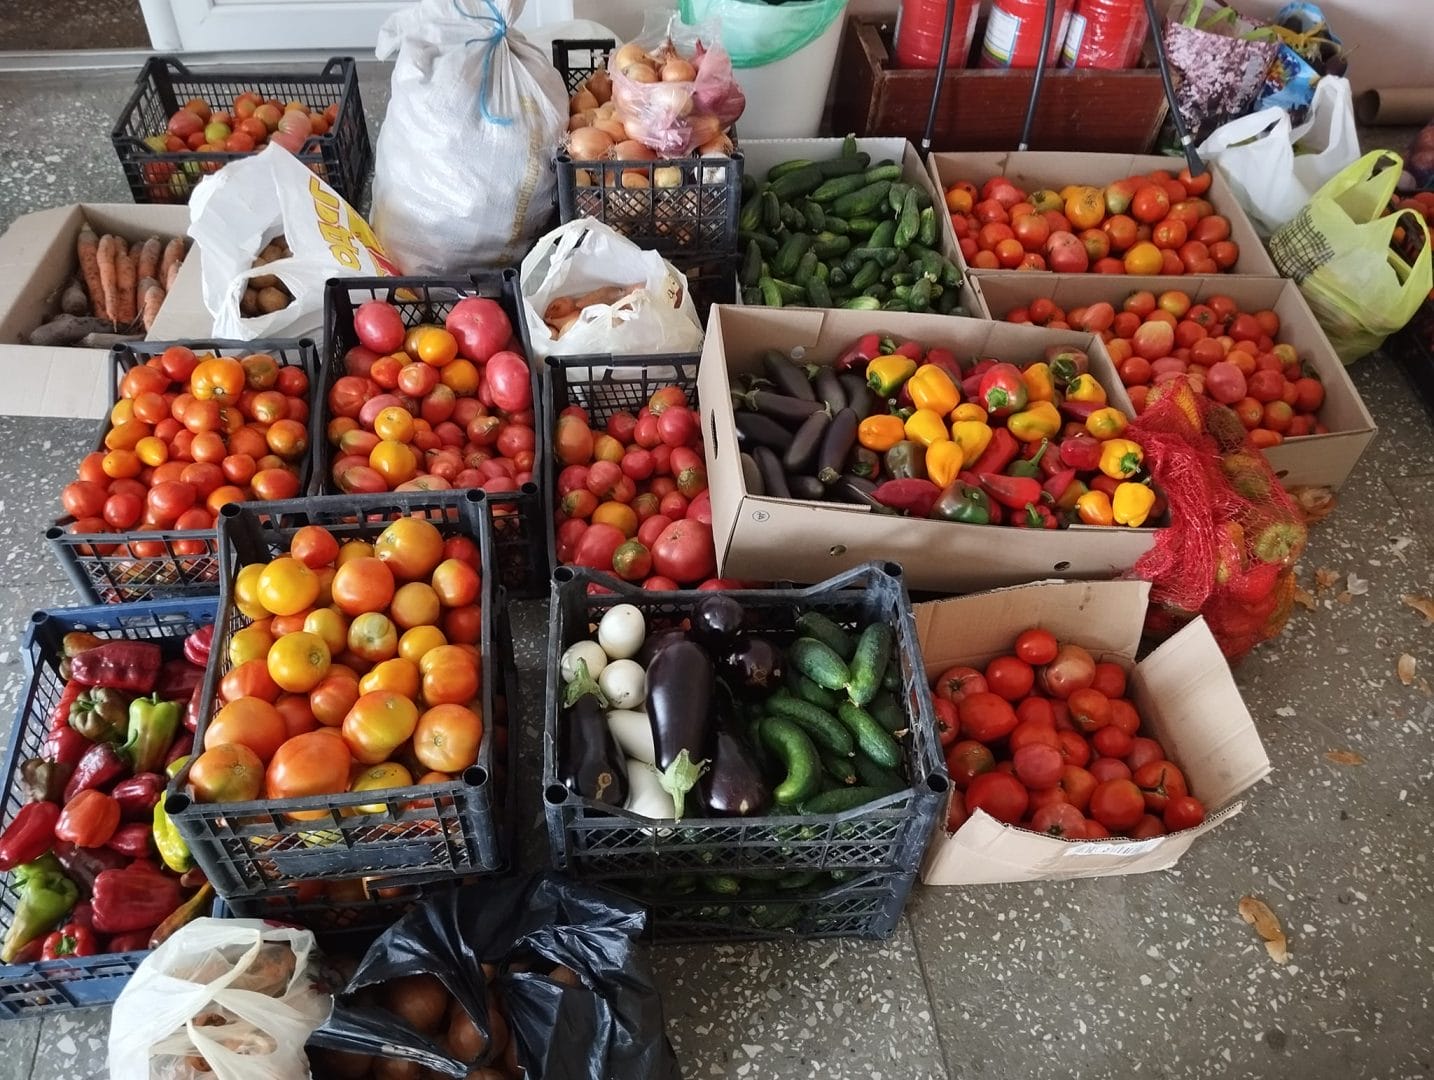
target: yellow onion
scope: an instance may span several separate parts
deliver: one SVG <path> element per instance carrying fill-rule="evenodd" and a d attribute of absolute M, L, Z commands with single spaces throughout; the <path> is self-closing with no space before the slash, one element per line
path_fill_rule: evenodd
<path fill-rule="evenodd" d="M 607 156 L 613 145 L 613 138 L 601 129 L 594 127 L 585 127 L 570 133 L 568 141 L 569 154 L 576 160 L 585 161 L 599 160 Z"/>
<path fill-rule="evenodd" d="M 708 113 L 698 113 L 691 116 L 689 121 L 693 143 L 699 146 L 709 143 L 722 133 L 720 121 L 715 115 Z"/>
<path fill-rule="evenodd" d="M 660 74 L 661 82 L 691 82 L 696 80 L 696 69 L 690 62 L 680 57 L 674 57 L 663 64 Z"/>
<path fill-rule="evenodd" d="M 685 86 L 671 84 L 660 84 L 652 89 L 649 94 L 649 101 L 653 109 L 666 117 L 682 118 L 691 114 L 693 106 L 691 93 Z"/>
<path fill-rule="evenodd" d="M 568 122 L 568 131 L 573 132 L 585 128 L 593 126 L 595 119 L 594 113 L 590 110 L 583 113 L 571 115 Z"/>
<path fill-rule="evenodd" d="M 612 148 L 611 157 L 616 160 L 623 161 L 650 161 L 656 159 L 657 155 L 649 146 L 635 139 L 627 139 Z"/>
<path fill-rule="evenodd" d="M 631 189 L 641 189 L 650 187 L 648 179 L 644 172 L 632 169 L 623 171 L 621 178 L 621 187 Z"/>
<path fill-rule="evenodd" d="M 657 74 L 651 66 L 643 63 L 635 63 L 621 69 L 623 75 L 633 82 L 647 84 L 655 83 L 659 80 Z"/>
<path fill-rule="evenodd" d="M 675 166 L 656 167 L 653 171 L 653 186 L 660 188 L 673 188 L 680 187 L 683 181 L 682 168 Z"/>
<path fill-rule="evenodd" d="M 586 89 L 580 89 L 573 96 L 570 102 L 570 114 L 576 114 L 596 109 L 600 103 L 592 92 Z"/>
<path fill-rule="evenodd" d="M 604 104 L 609 101 L 612 91 L 612 82 L 609 73 L 604 69 L 599 69 L 590 76 L 586 83 L 587 88 L 595 97 L 600 104 Z"/>
<path fill-rule="evenodd" d="M 628 139 L 629 135 L 623 123 L 614 117 L 596 119 L 593 127 L 605 133 L 615 142 L 622 142 Z"/>
<path fill-rule="evenodd" d="M 729 156 L 734 150 L 734 145 L 729 136 L 724 133 L 721 133 L 713 139 L 699 146 L 698 153 L 702 156 Z"/>
<path fill-rule="evenodd" d="M 589 187 L 596 186 L 591 172 L 583 169 L 575 170 L 575 187 Z"/>
<path fill-rule="evenodd" d="M 628 43 L 620 47 L 613 55 L 611 63 L 612 68 L 620 72 L 624 71 L 629 66 L 636 63 L 647 63 L 648 57 L 643 48 L 635 43 Z"/>

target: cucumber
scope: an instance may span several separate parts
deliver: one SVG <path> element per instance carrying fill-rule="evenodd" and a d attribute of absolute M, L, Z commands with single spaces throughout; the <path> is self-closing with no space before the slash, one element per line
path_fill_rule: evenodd
<path fill-rule="evenodd" d="M 813 166 L 814 162 L 807 159 L 794 159 L 775 165 L 769 169 L 766 176 L 766 181 L 770 184 L 788 174 Z"/>
<path fill-rule="evenodd" d="M 820 204 L 808 199 L 803 202 L 801 209 L 805 224 L 805 230 L 817 234 L 824 233 L 826 216 Z"/>
<path fill-rule="evenodd" d="M 797 232 L 788 237 L 772 261 L 772 269 L 777 277 L 784 278 L 794 272 L 801 258 L 811 246 L 813 239 L 809 234 Z"/>
<path fill-rule="evenodd" d="M 891 180 L 882 179 L 875 182 L 870 182 L 859 190 L 841 196 L 832 203 L 832 210 L 837 216 L 846 217 L 867 215 L 877 211 L 883 204 L 891 185 Z"/>
<path fill-rule="evenodd" d="M 823 204 L 831 203 L 839 198 L 859 191 L 867 185 L 864 176 L 857 174 L 835 177 L 826 180 L 817 187 L 811 194 L 812 199 Z"/>
<path fill-rule="evenodd" d="M 862 291 L 862 295 L 884 302 L 887 298 L 889 293 L 888 287 L 880 282 L 867 287 Z"/>
<path fill-rule="evenodd" d="M 781 206 L 780 215 L 782 225 L 789 233 L 804 232 L 806 226 L 804 214 L 793 204 L 783 202 Z"/>
<path fill-rule="evenodd" d="M 739 230 L 753 231 L 759 228 L 762 222 L 762 213 L 763 209 L 761 196 L 754 194 L 746 199 L 741 209 L 738 222 Z"/>
<path fill-rule="evenodd" d="M 869 236 L 881 225 L 881 221 L 872 217 L 858 216 L 860 217 L 849 218 L 847 222 L 850 234 L 862 236 Z"/>
<path fill-rule="evenodd" d="M 880 310 L 881 304 L 879 300 L 863 295 L 843 301 L 841 308 L 849 310 L 873 311 Z"/>
<path fill-rule="evenodd" d="M 758 230 L 739 230 L 738 238 L 741 244 L 756 243 L 763 256 L 768 257 L 776 254 L 780 247 L 780 242 L 767 234 Z"/>
<path fill-rule="evenodd" d="M 766 706 L 770 712 L 797 723 L 819 748 L 841 756 L 851 757 L 857 748 L 851 734 L 832 714 L 802 699 L 778 693 L 767 701 Z"/>
<path fill-rule="evenodd" d="M 829 178 L 861 174 L 866 170 L 867 164 L 858 156 L 835 158 L 819 163 L 817 167 L 822 173 L 824 178 Z"/>
<path fill-rule="evenodd" d="M 857 745 L 863 755 L 879 766 L 895 769 L 901 762 L 901 747 L 864 709 L 848 701 L 838 706 L 838 716 L 856 740 Z"/>
<path fill-rule="evenodd" d="M 862 247 L 885 248 L 894 246 L 894 241 L 897 228 L 896 220 L 887 220 L 880 223 Z"/>
<path fill-rule="evenodd" d="M 898 312 L 907 312 L 911 310 L 908 304 L 903 300 L 896 297 L 892 297 L 882 303 L 880 310 Z"/>
<path fill-rule="evenodd" d="M 851 288 L 857 292 L 861 292 L 878 281 L 881 273 L 881 264 L 873 259 L 859 261 L 860 269 L 852 276 L 849 283 Z M 847 264 L 843 263 L 844 269 Z"/>
<path fill-rule="evenodd" d="M 666 895 L 677 896 L 687 895 L 695 891 L 697 884 L 696 876 L 691 874 L 685 874 L 670 877 L 660 886 L 660 891 Z"/>
<path fill-rule="evenodd" d="M 829 259 L 843 256 L 851 249 L 851 241 L 848 237 L 821 230 L 814 239 L 812 249 L 820 259 Z"/>
<path fill-rule="evenodd" d="M 744 287 L 756 285 L 762 274 L 762 252 L 755 241 L 749 241 L 746 250 L 738 275 L 739 283 Z"/>
<path fill-rule="evenodd" d="M 920 226 L 920 211 L 915 188 L 908 188 L 899 215 L 894 242 L 896 247 L 903 248 L 916 240 Z"/>
<path fill-rule="evenodd" d="M 719 895 L 734 896 L 740 894 L 741 888 L 741 882 L 736 876 L 724 874 L 716 874 L 705 877 L 705 883 L 708 891 Z"/>
<path fill-rule="evenodd" d="M 855 785 L 859 778 L 854 768 L 854 757 L 836 755 L 826 751 L 819 751 L 825 775 L 836 783 L 845 786 Z"/>
<path fill-rule="evenodd" d="M 780 200 L 788 201 L 809 194 L 817 189 L 825 181 L 821 171 L 816 165 L 806 164 L 775 179 L 769 174 L 769 188 Z"/>
<path fill-rule="evenodd" d="M 820 686 L 804 675 L 794 669 L 789 669 L 784 678 L 785 686 L 795 697 L 808 702 L 834 715 L 834 711 L 841 700 L 841 694 Z"/>
<path fill-rule="evenodd" d="M 953 289 L 947 289 L 936 299 L 935 310 L 941 314 L 956 314 L 958 310 L 959 294 Z"/>
<path fill-rule="evenodd" d="M 868 185 L 880 182 L 888 183 L 900 180 L 903 174 L 903 168 L 900 164 L 887 161 L 868 169 L 865 173 L 864 178 Z"/>
<path fill-rule="evenodd" d="M 777 888 L 783 890 L 791 890 L 807 888 L 813 885 L 821 876 L 818 871 L 804 870 L 793 870 L 783 874 L 776 882 Z"/>
<path fill-rule="evenodd" d="M 741 301 L 745 306 L 763 306 L 764 302 L 762 290 L 755 286 L 742 288 Z"/>
<path fill-rule="evenodd" d="M 806 637 L 813 638 L 825 644 L 845 660 L 849 660 L 854 654 L 857 646 L 857 639 L 834 621 L 818 612 L 808 611 L 799 616 L 796 622 L 796 626 L 800 634 Z"/>
<path fill-rule="evenodd" d="M 859 146 L 854 133 L 849 133 L 844 137 L 841 152 L 841 158 L 854 158 L 860 155 Z"/>
<path fill-rule="evenodd" d="M 831 267 L 827 283 L 831 289 L 839 289 L 844 288 L 850 284 L 850 276 L 841 265 L 837 264 Z"/>
<path fill-rule="evenodd" d="M 761 208 L 762 225 L 766 232 L 775 232 L 781 225 L 781 203 L 775 194 L 768 189 L 763 191 L 761 198 Z"/>
<path fill-rule="evenodd" d="M 826 282 L 818 275 L 812 277 L 806 284 L 807 300 L 812 307 L 819 308 L 830 308 L 834 306 L 834 301 Z"/>
<path fill-rule="evenodd" d="M 922 277 L 912 286 L 907 301 L 913 311 L 925 311 L 929 309 L 933 296 L 932 291 L 933 285 L 927 278 Z"/>
<path fill-rule="evenodd" d="M 764 743 L 785 770 L 786 776 L 773 790 L 773 796 L 777 803 L 790 806 L 799 804 L 817 791 L 822 771 L 818 750 L 800 726 L 784 717 L 768 715 L 760 724 L 760 733 Z"/>
<path fill-rule="evenodd" d="M 907 789 L 907 784 L 896 771 L 878 766 L 863 755 L 858 755 L 850 760 L 861 784 L 880 789 L 886 795 Z"/>
<path fill-rule="evenodd" d="M 777 289 L 776 282 L 771 277 L 764 277 L 759 280 L 758 284 L 761 294 L 761 303 L 765 306 L 779 308 L 784 306 L 781 292 Z"/>
<path fill-rule="evenodd" d="M 937 232 L 934 207 L 927 206 L 920 211 L 920 222 L 917 234 L 917 238 L 920 243 L 929 247 L 936 242 Z"/>
<path fill-rule="evenodd" d="M 851 253 L 857 260 L 873 260 L 877 262 L 878 266 L 883 268 L 891 266 L 896 263 L 902 252 L 893 247 L 879 247 L 864 246 L 853 249 Z"/>
<path fill-rule="evenodd" d="M 840 655 L 821 641 L 807 637 L 800 637 L 788 648 L 788 658 L 796 670 L 810 678 L 819 685 L 831 690 L 847 689 L 851 680 L 850 670 Z"/>
<path fill-rule="evenodd" d="M 903 206 L 907 193 L 912 190 L 912 186 L 897 179 L 888 192 L 887 203 L 893 214 L 899 214 Z"/>
<path fill-rule="evenodd" d="M 891 794 L 878 788 L 863 785 L 829 791 L 810 798 L 799 807 L 804 814 L 825 815 L 847 812 Z"/>
<path fill-rule="evenodd" d="M 908 726 L 908 719 L 893 692 L 883 689 L 877 694 L 868 707 L 868 711 L 886 732 L 894 736 L 896 732 L 905 730 Z"/>
<path fill-rule="evenodd" d="M 805 302 L 805 289 L 781 278 L 774 278 L 774 283 L 785 304 L 801 304 Z"/>
<path fill-rule="evenodd" d="M 902 680 L 899 665 L 890 663 L 883 676 L 881 682 L 882 688 L 894 694 L 899 694 L 902 690 Z"/>
<path fill-rule="evenodd" d="M 912 257 L 914 262 L 920 269 L 921 274 L 934 284 L 939 283 L 944 269 L 944 261 L 940 254 L 928 248 L 914 245 L 906 250 L 908 255 Z"/>
<path fill-rule="evenodd" d="M 823 231 L 839 236 L 846 237 L 850 234 L 850 226 L 845 220 L 824 212 L 823 217 Z"/>
<path fill-rule="evenodd" d="M 793 277 L 793 282 L 805 290 L 815 275 L 819 257 L 812 250 L 807 250 L 799 259 Z"/>

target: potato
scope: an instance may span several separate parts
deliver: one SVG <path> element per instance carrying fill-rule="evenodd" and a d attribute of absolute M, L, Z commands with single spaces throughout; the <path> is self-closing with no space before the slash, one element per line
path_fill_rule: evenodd
<path fill-rule="evenodd" d="M 449 1052 L 460 1061 L 471 1062 L 478 1060 L 487 1049 L 488 1039 L 480 1030 L 461 1005 L 455 1001 L 449 1009 L 449 1023 L 445 1045 Z"/>
<path fill-rule="evenodd" d="M 362 1080 L 367 1077 L 373 1064 L 373 1058 L 368 1055 L 325 1049 L 311 1051 L 310 1058 L 313 1075 L 328 1077 L 334 1080 Z"/>
<path fill-rule="evenodd" d="M 387 983 L 384 989 L 383 1001 L 386 1008 L 403 1019 L 418 1031 L 429 1033 L 435 1032 L 444 1021 L 450 1001 L 450 995 L 440 980 L 428 973 L 400 978 Z"/>
<path fill-rule="evenodd" d="M 292 298 L 278 288 L 268 286 L 260 291 L 258 297 L 258 306 L 264 314 L 276 312 L 284 309 L 292 302 Z"/>
<path fill-rule="evenodd" d="M 421 1068 L 417 1062 L 386 1058 L 379 1058 L 374 1060 L 372 1074 L 375 1080 L 420 1080 L 421 1074 Z"/>
<path fill-rule="evenodd" d="M 549 973 L 548 977 L 555 982 L 568 987 L 578 987 L 582 985 L 581 977 L 572 969 L 563 965 L 558 965 Z"/>
<path fill-rule="evenodd" d="M 249 286 L 256 290 L 262 290 L 268 288 L 275 288 L 279 287 L 281 283 L 279 278 L 275 275 L 271 274 L 265 274 L 263 275 L 257 275 L 249 279 Z"/>

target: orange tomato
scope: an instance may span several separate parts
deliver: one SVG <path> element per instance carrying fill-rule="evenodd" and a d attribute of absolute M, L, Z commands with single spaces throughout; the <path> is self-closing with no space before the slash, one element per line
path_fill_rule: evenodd
<path fill-rule="evenodd" d="M 274 386 L 278 380 L 279 366 L 274 357 L 265 353 L 257 353 L 241 358 L 240 364 L 245 374 L 247 388 L 251 390 L 262 391 Z"/>
<path fill-rule="evenodd" d="M 266 564 L 254 563 L 241 567 L 234 580 L 234 594 L 235 602 L 241 613 L 253 620 L 269 619 L 271 613 L 260 603 L 258 589 L 259 581 Z"/>
<path fill-rule="evenodd" d="M 341 567 L 346 563 L 355 559 L 366 557 L 374 557 L 373 544 L 360 540 L 348 540 L 340 547 L 339 552 L 334 561 L 336 567 Z"/>
<path fill-rule="evenodd" d="M 432 366 L 441 368 L 455 360 L 458 352 L 458 344 L 455 337 L 444 328 L 424 325 L 416 328 L 408 335 L 409 341 L 405 342 L 411 355 Z"/>
<path fill-rule="evenodd" d="M 374 543 L 375 556 L 392 572 L 394 578 L 401 581 L 427 580 L 442 559 L 444 542 L 438 529 L 430 522 L 421 518 L 407 517 L 393 522 L 387 526 Z"/>
<path fill-rule="evenodd" d="M 339 727 L 360 695 L 358 679 L 351 673 L 332 669 L 309 693 L 308 700 L 312 713 L 319 724 L 330 727 Z"/>
<path fill-rule="evenodd" d="M 475 604 L 445 610 L 442 625 L 442 631 L 451 643 L 475 644 L 481 640 L 481 608 Z"/>
<path fill-rule="evenodd" d="M 459 645 L 443 645 L 424 653 L 419 663 L 422 679 L 422 691 L 425 702 L 430 706 L 444 704 L 464 704 L 472 700 L 478 691 L 481 679 L 479 662 L 466 647 Z"/>
<path fill-rule="evenodd" d="M 414 416 L 401 406 L 389 406 L 378 413 L 373 422 L 373 430 L 380 440 L 387 440 L 408 443 L 412 441 L 415 433 Z"/>
<path fill-rule="evenodd" d="M 291 738 L 280 747 L 270 762 L 265 777 L 266 798 L 281 799 L 340 793 L 347 790 L 352 762 L 352 756 L 345 742 L 326 731 L 310 731 Z M 306 820 L 328 816 L 325 810 L 292 812 L 293 819 Z"/>
<path fill-rule="evenodd" d="M 1078 188 L 1067 197 L 1064 208 L 1065 215 L 1077 230 L 1097 227 L 1105 217 L 1106 209 L 1103 190 L 1085 185 Z"/>
<path fill-rule="evenodd" d="M 331 607 L 317 607 L 306 614 L 301 628 L 320 637 L 330 649 L 331 654 L 336 655 L 344 650 L 347 645 L 348 620 L 341 612 Z"/>
<path fill-rule="evenodd" d="M 365 765 L 379 764 L 387 760 L 394 750 L 412 736 L 418 721 L 418 710 L 413 701 L 397 693 L 381 690 L 361 695 L 343 720 L 341 731 L 343 738 L 356 760 Z"/>
<path fill-rule="evenodd" d="M 220 682 L 219 695 L 221 701 L 230 702 L 247 697 L 256 697 L 269 702 L 276 701 L 281 690 L 269 673 L 266 656 L 246 660 L 238 664 L 225 673 Z"/>
<path fill-rule="evenodd" d="M 307 525 L 296 531 L 290 542 L 290 554 L 310 568 L 316 570 L 336 561 L 340 549 L 337 541 L 329 530 L 321 526 Z"/>
<path fill-rule="evenodd" d="M 388 563 L 371 555 L 360 555 L 345 561 L 341 551 L 338 569 L 333 578 L 331 590 L 335 605 L 345 614 L 352 617 L 369 612 L 380 612 L 387 608 L 393 597 L 395 589 L 394 576 Z"/>
<path fill-rule="evenodd" d="M 237 666 L 251 660 L 264 658 L 272 645 L 274 640 L 269 619 L 265 619 L 251 624 L 235 632 L 229 641 L 228 654 L 230 663 Z"/>
<path fill-rule="evenodd" d="M 204 738 L 205 751 L 227 744 L 236 744 L 248 747 L 262 761 L 267 763 L 287 738 L 287 727 L 283 718 L 273 704 L 255 697 L 242 697 L 225 705 L 211 720 L 205 731 Z"/>
<path fill-rule="evenodd" d="M 274 616 L 271 625 L 271 632 L 276 639 L 288 634 L 305 630 L 305 621 L 314 608 L 306 608 L 302 611 L 292 614 Z"/>
<path fill-rule="evenodd" d="M 169 453 L 168 444 L 162 439 L 152 435 L 139 440 L 133 449 L 142 464 L 146 466 L 158 466 L 164 464 L 168 459 Z"/>
<path fill-rule="evenodd" d="M 217 517 L 220 510 L 225 504 L 243 502 L 246 497 L 244 489 L 232 484 L 226 484 L 217 488 L 208 495 L 205 500 L 205 507 Z"/>
<path fill-rule="evenodd" d="M 397 631 L 391 620 L 379 611 L 358 614 L 349 625 L 347 642 L 349 651 L 367 661 L 378 662 L 397 656 Z"/>
<path fill-rule="evenodd" d="M 104 455 L 102 468 L 106 477 L 114 479 L 129 478 L 137 476 L 143 467 L 141 460 L 133 450 L 127 449 L 112 449 Z"/>
<path fill-rule="evenodd" d="M 457 773 L 469 767 L 476 761 L 484 725 L 479 714 L 459 704 L 442 704 L 427 710 L 419 719 L 413 735 L 414 755 L 427 769 L 448 773 Z"/>
<path fill-rule="evenodd" d="M 311 608 L 319 594 L 319 583 L 316 573 L 302 562 L 290 556 L 282 556 L 263 566 L 257 585 L 257 599 L 266 610 L 275 615 L 293 615 Z"/>
<path fill-rule="evenodd" d="M 418 464 L 417 456 L 407 443 L 390 440 L 381 440 L 373 449 L 369 456 L 369 466 L 381 475 L 390 486 L 396 486 L 411 479 L 417 474 Z"/>
<path fill-rule="evenodd" d="M 477 393 L 481 380 L 481 375 L 477 365 L 466 359 L 456 359 L 442 368 L 441 383 L 450 389 L 459 397 L 472 396 Z"/>
<path fill-rule="evenodd" d="M 190 392 L 197 401 L 215 400 L 225 402 L 237 401 L 246 386 L 246 374 L 240 362 L 231 358 L 212 358 L 199 362 L 190 377 Z"/>
<path fill-rule="evenodd" d="M 411 698 L 416 698 L 420 688 L 421 678 L 419 664 L 400 657 L 394 657 L 380 662 L 359 680 L 359 692 L 364 694 L 379 690 L 387 690 Z"/>
<path fill-rule="evenodd" d="M 306 426 L 296 420 L 284 418 L 271 423 L 266 433 L 266 444 L 271 451 L 287 461 L 292 461 L 302 456 L 307 448 L 308 440 Z"/>
<path fill-rule="evenodd" d="M 299 735 L 315 730 L 317 722 L 306 694 L 281 694 L 274 704 L 285 722 L 288 736 L 290 740 Z"/>
<path fill-rule="evenodd" d="M 446 607 L 457 607 L 472 603 L 477 599 L 481 584 L 480 576 L 474 567 L 457 559 L 447 557 L 434 570 L 431 579 L 431 585 L 441 604 Z"/>
<path fill-rule="evenodd" d="M 401 764 L 394 762 L 384 762 L 361 770 L 354 775 L 349 785 L 349 790 L 354 792 L 387 790 L 412 786 L 413 780 L 411 772 Z M 348 808 L 343 812 L 347 815 L 384 813 L 386 809 L 386 803 L 378 802 Z"/>
<path fill-rule="evenodd" d="M 1135 275 L 1152 275 L 1160 273 L 1164 262 L 1162 250 L 1149 241 L 1140 241 L 1130 247 L 1124 256 L 1123 263 L 1128 274 Z"/>
<path fill-rule="evenodd" d="M 439 620 L 441 609 L 440 600 L 435 590 L 425 582 L 408 582 L 397 589 L 390 606 L 390 617 L 399 628 L 405 630 L 419 626 L 435 624 Z"/>
<path fill-rule="evenodd" d="M 1150 184 L 1140 188 L 1135 194 L 1130 206 L 1130 214 L 1139 222 L 1146 224 L 1153 224 L 1164 219 L 1170 210 L 1171 200 L 1168 192 L 1160 186 Z"/>
<path fill-rule="evenodd" d="M 301 631 L 280 637 L 269 650 L 266 661 L 270 675 L 281 689 L 293 693 L 308 692 L 325 676 L 332 662 L 329 649 L 323 638 L 311 632 Z"/>
<path fill-rule="evenodd" d="M 208 748 L 196 758 L 189 770 L 187 781 L 199 803 L 223 803 L 248 802 L 258 798 L 263 786 L 265 774 L 264 763 L 254 751 L 241 744 L 229 743 Z"/>
<path fill-rule="evenodd" d="M 442 631 L 435 626 L 416 626 L 404 632 L 399 640 L 398 653 L 400 657 L 418 663 L 427 652 L 448 643 Z"/>

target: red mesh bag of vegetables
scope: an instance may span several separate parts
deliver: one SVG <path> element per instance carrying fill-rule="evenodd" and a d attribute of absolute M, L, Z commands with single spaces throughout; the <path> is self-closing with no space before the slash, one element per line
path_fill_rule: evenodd
<path fill-rule="evenodd" d="M 1295 591 L 1293 567 L 1304 548 L 1307 531 L 1300 511 L 1281 486 L 1261 452 L 1245 447 L 1245 430 L 1232 410 L 1192 391 L 1181 379 L 1151 394 L 1146 410 L 1125 433 L 1144 448 L 1146 466 L 1170 505 L 1170 525 L 1160 531 L 1155 545 L 1134 567 L 1132 573 L 1153 583 L 1147 632 L 1161 638 L 1198 614 L 1203 615 L 1228 659 L 1237 660 L 1260 642 L 1279 635 L 1288 618 Z"/>

